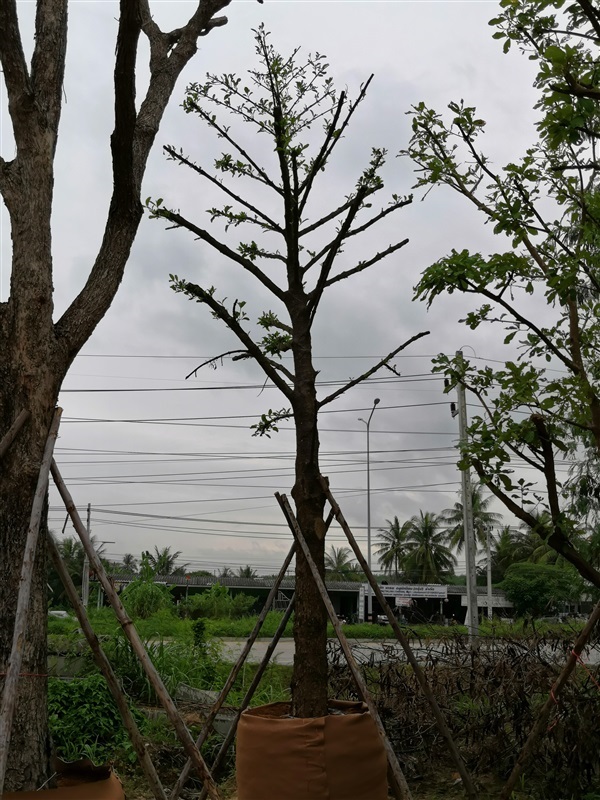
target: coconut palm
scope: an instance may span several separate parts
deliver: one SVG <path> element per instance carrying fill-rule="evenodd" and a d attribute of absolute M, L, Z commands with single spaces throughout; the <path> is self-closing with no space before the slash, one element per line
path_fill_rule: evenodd
<path fill-rule="evenodd" d="M 75 586 L 80 589 L 82 582 L 82 577 L 85 554 L 82 543 L 77 537 L 68 536 L 57 541 L 57 547 L 62 559 Z M 52 602 L 56 604 L 62 602 L 66 599 L 66 593 L 61 581 L 53 567 L 50 567 L 48 582 L 52 593 Z M 105 551 L 104 544 L 98 541 L 96 536 L 92 535 L 91 542 L 97 554 L 102 558 Z"/>
<path fill-rule="evenodd" d="M 489 507 L 492 501 L 492 496 L 484 497 L 482 485 L 474 485 L 471 490 L 473 518 L 473 524 L 476 541 L 481 547 L 485 549 L 488 530 L 502 523 L 502 515 L 489 511 Z M 460 499 L 451 508 L 443 510 L 440 515 L 441 521 L 448 528 L 450 537 L 450 546 L 460 554 L 464 547 L 464 534 L 463 503 Z"/>
<path fill-rule="evenodd" d="M 188 564 L 176 566 L 177 559 L 181 556 L 181 551 L 171 552 L 170 546 L 160 549 L 155 545 L 154 553 L 146 552 L 148 562 L 154 573 L 158 575 L 168 575 L 183 574 Z"/>
<path fill-rule="evenodd" d="M 256 579 L 258 576 L 257 571 L 247 564 L 245 567 L 240 567 L 238 570 L 238 575 L 240 578 L 251 579 Z"/>
<path fill-rule="evenodd" d="M 134 555 L 130 553 L 126 553 L 123 557 L 122 562 L 122 567 L 129 572 L 133 573 L 137 572 L 138 563 Z"/>
<path fill-rule="evenodd" d="M 234 574 L 232 569 L 228 566 L 224 566 L 220 571 L 218 577 L 223 578 L 227 578 L 234 577 Z"/>
<path fill-rule="evenodd" d="M 455 557 L 447 545 L 448 537 L 447 531 L 442 527 L 442 520 L 439 516 L 429 512 L 424 513 L 420 511 L 418 516 L 412 516 L 410 528 L 405 539 L 405 557 L 403 563 L 404 571 L 413 583 L 438 583 L 442 581 L 443 573 L 452 574 L 457 562 Z"/>
<path fill-rule="evenodd" d="M 325 552 L 325 572 L 326 578 L 330 581 L 353 581 L 360 580 L 361 572 L 360 568 L 357 563 L 351 560 L 351 552 L 349 548 L 332 546 L 329 552 Z"/>
<path fill-rule="evenodd" d="M 519 551 L 521 556 L 520 560 L 543 564 L 555 564 L 560 557 L 556 551 L 546 543 L 545 531 L 549 535 L 553 528 L 551 517 L 547 510 L 531 512 L 536 520 L 536 526 L 532 527 L 523 522 L 519 527 Z"/>
<path fill-rule="evenodd" d="M 519 532 L 513 529 L 509 526 L 502 527 L 497 535 L 492 537 L 491 548 L 492 578 L 494 582 L 500 582 L 503 578 L 506 571 L 512 564 L 520 562 L 523 558 Z"/>
<path fill-rule="evenodd" d="M 402 567 L 405 555 L 405 544 L 412 522 L 408 520 L 401 525 L 396 515 L 393 520 L 386 520 L 387 528 L 378 528 L 377 547 L 375 554 L 384 572 L 388 575 L 392 576 L 395 581 L 400 579 L 402 571 Z"/>

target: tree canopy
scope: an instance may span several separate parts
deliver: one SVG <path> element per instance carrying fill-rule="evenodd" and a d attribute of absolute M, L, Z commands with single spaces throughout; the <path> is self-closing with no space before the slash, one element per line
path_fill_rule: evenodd
<path fill-rule="evenodd" d="M 600 573 L 586 559 L 576 537 L 581 530 L 581 504 L 598 507 L 600 439 L 600 313 L 600 275 L 598 257 L 600 241 L 600 199 L 596 148 L 600 131 L 600 76 L 597 69 L 600 17 L 597 9 L 586 0 L 565 5 L 563 0 L 501 0 L 501 14 L 491 22 L 506 51 L 514 45 L 538 63 L 539 140 L 517 161 L 499 170 L 480 148 L 486 124 L 466 102 L 450 102 L 446 116 L 420 102 L 412 111 L 412 138 L 405 152 L 416 164 L 419 187 L 447 186 L 475 206 L 498 236 L 499 251 L 488 255 L 456 249 L 426 269 L 416 288 L 416 296 L 431 305 L 440 294 L 460 292 L 477 302 L 463 320 L 472 330 L 491 325 L 512 349 L 501 367 L 480 367 L 462 358 L 437 357 L 434 368 L 450 377 L 450 387 L 460 380 L 479 401 L 483 410 L 472 418 L 461 464 L 473 466 L 480 479 L 508 509 L 576 567 L 585 578 L 600 587 Z M 558 478 L 557 459 L 583 463 L 587 481 L 576 480 L 570 485 Z M 533 480 L 517 477 L 520 464 L 532 470 Z M 546 509 L 551 524 L 540 524 L 538 509 Z"/>

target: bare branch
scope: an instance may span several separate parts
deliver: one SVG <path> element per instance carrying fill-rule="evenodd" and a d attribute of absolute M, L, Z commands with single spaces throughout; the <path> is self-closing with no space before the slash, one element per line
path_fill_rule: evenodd
<path fill-rule="evenodd" d="M 331 278 L 325 282 L 325 288 L 327 288 L 333 284 L 344 279 L 360 272 L 375 264 L 389 255 L 405 246 L 409 242 L 408 238 L 400 242 L 387 248 L 387 249 L 378 253 L 367 261 L 361 262 L 355 267 L 338 274 Z"/>
<path fill-rule="evenodd" d="M 262 219 L 271 230 L 278 233 L 283 234 L 283 231 L 277 223 L 250 203 L 236 194 L 214 176 L 207 172 L 202 168 L 181 154 L 176 152 L 172 146 L 164 146 L 163 150 L 169 154 L 171 158 L 189 167 L 218 187 L 220 190 L 252 212 L 258 218 Z M 257 218 L 256 223 L 260 224 Z M 250 218 L 248 221 L 253 222 Z"/>
<path fill-rule="evenodd" d="M 281 378 L 270 359 L 265 356 L 258 345 L 242 327 L 236 318 L 218 301 L 208 292 L 196 284 L 185 282 L 185 289 L 186 293 L 198 299 L 198 301 L 204 303 L 212 310 L 214 314 L 226 324 L 238 338 L 252 357 L 256 360 L 267 375 L 286 397 L 291 401 L 293 396 L 293 389 Z"/>
<path fill-rule="evenodd" d="M 42 0 L 37 3 L 36 13 L 35 44 L 31 67 L 31 81 L 37 109 L 42 110 L 49 130 L 54 136 L 53 150 L 55 145 L 62 104 L 62 97 L 67 39 L 67 0 L 61 0 L 57 3 L 52 0 Z"/>
<path fill-rule="evenodd" d="M 200 228 L 179 214 L 164 209 L 157 209 L 154 213 L 158 216 L 172 222 L 177 226 L 185 228 L 202 240 L 206 242 L 223 255 L 238 264 L 255 277 L 273 294 L 280 300 L 284 299 L 284 291 L 251 261 L 215 238 L 207 231 Z M 261 252 L 261 257 L 283 259 L 281 255 Z"/>
<path fill-rule="evenodd" d="M 381 368 L 387 365 L 392 358 L 411 344 L 429 334 L 429 331 L 424 331 L 413 336 L 381 360 L 372 368 L 357 378 L 351 381 L 330 395 L 326 397 L 318 403 L 318 409 L 338 398 L 339 396 L 368 378 Z"/>
<path fill-rule="evenodd" d="M 222 364 L 224 357 L 233 356 L 232 360 L 241 360 L 245 358 L 252 358 L 251 354 L 246 350 L 239 350 L 239 349 L 225 352 L 215 356 L 203 362 L 185 376 L 185 380 L 197 375 L 198 371 L 209 364 L 213 369 L 217 369 L 215 362 L 220 360 Z"/>
<path fill-rule="evenodd" d="M 13 132 L 18 149 L 21 142 L 24 121 L 30 113 L 32 100 L 30 79 L 23 49 L 15 0 L 1 0 L 0 5 L 0 29 L 2 33 L 0 37 L 0 63 L 2 67 L 8 98 L 8 105 L 13 127 Z"/>

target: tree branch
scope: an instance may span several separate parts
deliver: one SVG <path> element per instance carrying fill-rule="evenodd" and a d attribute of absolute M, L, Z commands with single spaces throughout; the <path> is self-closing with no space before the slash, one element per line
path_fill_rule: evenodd
<path fill-rule="evenodd" d="M 157 209 L 154 213 L 158 216 L 172 222 L 176 226 L 185 228 L 229 259 L 237 263 L 256 278 L 273 294 L 282 301 L 286 293 L 251 261 L 215 238 L 207 231 L 200 228 L 179 214 L 163 209 Z M 264 253 L 260 252 L 261 257 L 282 259 L 282 257 L 275 254 Z"/>
<path fill-rule="evenodd" d="M 378 262 L 389 255 L 405 246 L 409 242 L 408 238 L 400 242 L 387 248 L 387 249 L 378 253 L 370 259 L 364 262 L 359 263 L 356 267 L 338 274 L 325 282 L 325 288 L 327 288 L 333 284 L 350 276 L 358 273 Z"/>
<path fill-rule="evenodd" d="M 37 108 L 43 111 L 47 128 L 53 135 L 53 152 L 55 147 L 62 105 L 62 97 L 67 41 L 67 0 L 38 0 L 36 12 L 35 43 L 31 67 L 31 82 Z"/>
<path fill-rule="evenodd" d="M 204 303 L 212 310 L 216 317 L 222 320 L 238 338 L 251 356 L 256 360 L 267 375 L 291 403 L 293 396 L 293 390 L 280 376 L 274 367 L 271 359 L 267 358 L 250 336 L 239 323 L 219 301 L 215 300 L 211 294 L 198 285 L 185 281 L 184 285 L 186 294 L 195 297 L 199 302 Z"/>
<path fill-rule="evenodd" d="M 23 49 L 15 0 L 0 0 L 0 29 L 3 33 L 0 37 L 0 61 L 7 91 L 9 112 L 12 122 L 13 133 L 18 150 L 24 135 L 27 135 L 26 120 L 31 114 L 31 85 L 27 66 Z"/>
<path fill-rule="evenodd" d="M 416 334 L 389 354 L 368 371 L 364 373 L 356 379 L 354 379 L 316 404 L 319 409 L 336 399 L 341 395 L 358 384 L 365 380 L 389 362 L 392 358 L 411 344 L 429 334 L 429 330 Z"/>
<path fill-rule="evenodd" d="M 553 531 L 545 540 L 553 549 L 574 565 L 583 578 L 600 588 L 600 572 L 590 565 L 572 545 L 562 531 L 560 527 L 553 523 Z M 481 461 L 477 459 L 471 459 L 472 464 L 480 479 L 503 504 L 507 509 L 528 526 L 539 533 L 539 520 L 520 506 L 492 482 Z"/>
<path fill-rule="evenodd" d="M 176 152 L 172 146 L 163 146 L 163 150 L 169 154 L 172 159 L 189 167 L 205 178 L 234 200 L 242 205 L 264 221 L 270 230 L 279 233 L 283 235 L 283 231 L 277 223 L 250 203 L 246 201 L 232 191 L 214 176 L 207 172 L 201 167 L 192 162 L 186 157 Z M 248 221 L 253 222 L 249 218 Z M 260 224 L 257 219 L 257 224 Z"/>
<path fill-rule="evenodd" d="M 182 28 L 176 45 L 169 56 L 167 39 L 150 19 L 148 0 L 121 0 L 121 13 L 117 43 L 117 57 L 115 69 L 115 131 L 112 138 L 114 187 L 101 246 L 85 286 L 54 327 L 67 365 L 87 340 L 109 307 L 120 284 L 141 217 L 140 189 L 150 150 L 153 144 L 165 109 L 181 72 L 196 52 L 198 37 L 209 28 L 212 15 L 229 4 L 230 0 L 202 0 L 186 25 Z M 135 56 L 140 29 L 149 37 L 151 48 L 151 72 L 149 88 L 135 118 L 134 84 Z M 134 49 L 127 36 L 135 37 L 136 45 Z"/>

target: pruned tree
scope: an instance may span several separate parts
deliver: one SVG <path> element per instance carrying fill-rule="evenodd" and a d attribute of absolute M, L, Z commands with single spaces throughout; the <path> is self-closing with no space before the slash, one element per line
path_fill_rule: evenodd
<path fill-rule="evenodd" d="M 108 309 L 119 286 L 143 211 L 139 194 L 149 154 L 164 111 L 180 73 L 196 51 L 198 38 L 226 22 L 226 18 L 215 16 L 230 0 L 201 0 L 185 26 L 163 33 L 152 18 L 149 0 L 121 0 L 118 15 L 114 69 L 114 130 L 110 140 L 114 184 L 98 254 L 90 254 L 90 271 L 84 287 L 57 321 L 53 316 L 53 289 L 52 216 L 55 153 L 61 114 L 67 38 L 67 0 L 41 0 L 37 1 L 32 59 L 27 62 L 15 0 L 0 0 L 0 60 L 3 84 L 15 145 L 14 155 L 0 157 L 0 191 L 9 216 L 12 244 L 9 297 L 0 304 L 0 428 L 2 435 L 22 411 L 29 412 L 29 420 L 2 461 L 0 476 L 0 671 L 4 673 L 10 649 L 24 544 L 43 450 L 61 384 L 73 360 Z M 36 677 L 25 677 L 20 681 L 18 705 L 12 734 L 5 790 L 36 789 L 46 781 L 49 748 L 45 713 L 46 682 Z M 27 640 L 23 645 L 23 673 L 34 676 L 46 674 L 46 583 L 45 550 L 42 538 L 35 567 Z M 150 47 L 150 80 L 145 96 L 136 102 L 136 72 L 140 39 L 143 35 Z"/>
<path fill-rule="evenodd" d="M 318 399 L 312 345 L 312 326 L 325 292 L 342 281 L 359 274 L 401 249 L 408 239 L 392 242 L 362 261 L 340 264 L 342 249 L 376 224 L 412 201 L 395 194 L 380 210 L 369 212 L 375 195 L 383 189 L 382 171 L 387 151 L 375 148 L 351 192 L 320 217 L 308 222 L 308 213 L 314 213 L 314 194 L 324 191 L 321 177 L 366 93 L 370 77 L 352 101 L 344 90 L 338 96 L 323 55 L 310 55 L 300 62 L 297 49 L 287 58 L 276 52 L 263 28 L 254 32 L 260 67 L 249 72 L 246 80 L 234 75 L 208 75 L 203 83 L 189 85 L 184 102 L 185 111 L 200 118 L 228 148 L 215 162 L 213 171 L 171 145 L 164 148 L 169 158 L 226 194 L 226 204 L 209 210 L 210 220 L 222 223 L 226 229 L 250 228 L 250 237 L 235 244 L 211 234 L 203 221 L 194 220 L 158 201 L 148 203 L 152 212 L 175 228 L 184 228 L 202 243 L 203 249 L 214 249 L 238 269 L 250 275 L 268 294 L 278 310 L 263 312 L 258 318 L 258 330 L 252 330 L 245 299 L 220 300 L 215 287 L 202 285 L 200 278 L 190 280 L 171 275 L 172 289 L 205 306 L 234 333 L 242 347 L 234 356 L 254 359 L 285 399 L 285 407 L 265 413 L 255 427 L 255 433 L 270 435 L 281 419 L 293 417 L 296 433 L 295 482 L 292 492 L 298 520 L 318 569 L 324 574 L 325 528 L 323 517 L 325 499 L 319 463 L 318 411 L 373 374 L 424 332 L 412 337 L 363 374 L 326 396 Z M 293 684 L 293 713 L 305 717 L 323 716 L 327 710 L 326 612 L 304 556 L 296 560 L 295 653 Z M 273 166 L 264 166 L 263 156 L 255 154 L 229 122 L 251 125 L 273 144 Z M 255 197 L 269 193 L 279 214 L 264 210 Z M 312 134 L 317 123 L 324 131 L 318 142 Z M 291 353 L 292 365 L 283 364 L 282 354 Z M 226 122 L 220 118 L 221 111 L 229 116 Z"/>
<path fill-rule="evenodd" d="M 435 368 L 448 374 L 451 386 L 460 380 L 479 400 L 483 411 L 473 417 L 461 465 L 471 464 L 481 480 L 509 511 L 576 567 L 583 577 L 600 587 L 600 572 L 590 562 L 577 536 L 582 532 L 581 501 L 597 503 L 600 493 L 597 477 L 600 460 L 600 261 L 600 199 L 597 150 L 600 133 L 600 73 L 598 69 L 600 11 L 588 0 L 577 0 L 566 7 L 563 0 L 502 0 L 494 37 L 503 40 L 505 51 L 515 44 L 539 65 L 535 84 L 539 91 L 539 141 L 517 162 L 498 170 L 479 148 L 485 122 L 464 102 L 449 104 L 450 120 L 421 103 L 412 112 L 413 137 L 406 152 L 417 165 L 419 187 L 448 186 L 476 207 L 497 235 L 508 237 L 507 249 L 488 255 L 454 250 L 425 271 L 415 293 L 430 305 L 442 293 L 461 292 L 482 303 L 466 315 L 465 323 L 473 330 L 486 325 L 500 326 L 505 344 L 517 345 L 521 352 L 500 367 L 478 367 L 462 358 L 438 357 Z M 574 481 L 571 491 L 557 469 L 557 459 L 586 463 L 585 480 Z M 533 480 L 517 477 L 520 464 L 537 475 Z M 537 512 L 547 510 L 549 523 Z"/>

